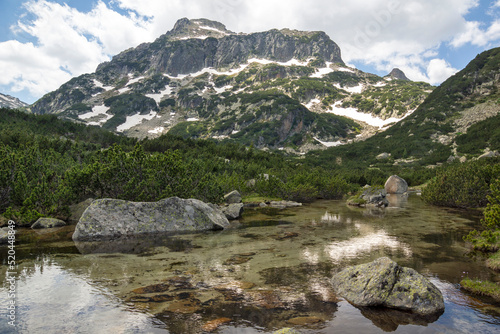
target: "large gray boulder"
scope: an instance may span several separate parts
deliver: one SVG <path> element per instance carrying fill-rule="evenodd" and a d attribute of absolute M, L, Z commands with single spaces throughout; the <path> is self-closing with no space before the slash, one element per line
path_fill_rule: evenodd
<path fill-rule="evenodd" d="M 155 202 L 135 202 L 113 199 L 97 199 L 85 210 L 76 227 L 72 238 L 76 241 L 83 241 L 103 239 L 109 239 L 155 233 L 169 233 L 192 232 L 221 229 L 229 226 L 229 222 L 219 208 L 214 205 L 208 204 L 196 199 L 181 199 L 177 197 L 172 197 Z"/>
<path fill-rule="evenodd" d="M 402 194 L 407 192 L 408 190 L 408 185 L 406 181 L 400 177 L 396 175 L 391 175 L 386 182 L 384 187 L 387 194 Z"/>
<path fill-rule="evenodd" d="M 332 277 L 333 287 L 337 293 L 355 306 L 366 307 L 385 307 L 405 311 L 409 311 L 424 316 L 429 316 L 443 313 L 445 307 L 443 297 L 439 289 L 428 280 L 413 269 L 400 266 L 389 258 L 383 257 L 372 262 L 347 268 Z"/>

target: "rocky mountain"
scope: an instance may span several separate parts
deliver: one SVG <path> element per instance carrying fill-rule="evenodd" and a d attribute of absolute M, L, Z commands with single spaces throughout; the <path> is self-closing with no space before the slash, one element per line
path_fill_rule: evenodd
<path fill-rule="evenodd" d="M 1 94 L 0 92 L 0 108 L 4 108 L 15 109 L 22 108 L 28 106 L 28 104 L 23 102 L 17 98 L 13 97 L 9 95 Z"/>
<path fill-rule="evenodd" d="M 388 78 L 398 80 L 402 80 L 409 81 L 404 72 L 397 68 L 394 68 L 388 75 L 383 78 Z"/>
<path fill-rule="evenodd" d="M 286 29 L 247 34 L 230 32 L 223 24 L 205 19 L 189 20 L 184 18 L 178 21 L 173 29 L 151 43 L 146 43 L 122 52 L 109 61 L 99 65 L 94 73 L 83 75 L 72 79 L 31 106 L 31 111 L 36 114 L 53 114 L 91 125 L 96 125 L 134 137 L 155 137 L 167 132 L 195 138 L 227 139 L 262 148 L 285 148 L 302 151 L 331 146 L 366 137 L 411 114 L 433 89 L 430 85 L 401 79 L 399 75 L 384 78 L 346 66 L 341 57 L 340 48 L 323 32 L 309 32 Z"/>
<path fill-rule="evenodd" d="M 481 53 L 464 68 L 437 87 L 411 115 L 384 131 L 364 141 L 340 148 L 335 148 L 317 155 L 319 159 L 346 161 L 355 159 L 366 164 L 389 163 L 396 165 L 420 164 L 425 166 L 460 160 L 464 161 L 482 156 L 498 156 L 500 149 L 500 47 Z"/>

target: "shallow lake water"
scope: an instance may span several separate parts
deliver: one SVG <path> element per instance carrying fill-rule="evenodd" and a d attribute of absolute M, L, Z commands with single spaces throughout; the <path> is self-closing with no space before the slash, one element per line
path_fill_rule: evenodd
<path fill-rule="evenodd" d="M 6 307 L 0 308 L 0 333 L 204 333 L 269 333 L 289 326 L 302 333 L 500 333 L 500 305 L 486 299 L 472 296 L 461 290 L 458 284 L 464 276 L 500 281 L 500 276 L 485 267 L 483 259 L 469 256 L 467 246 L 461 238 L 473 229 L 480 227 L 480 213 L 451 210 L 425 205 L 416 194 L 406 197 L 389 196 L 391 204 L 388 208 L 373 210 L 347 207 L 344 201 L 320 201 L 297 208 L 282 210 L 246 210 L 243 218 L 226 230 L 207 233 L 170 236 L 151 236 L 146 238 L 94 243 L 75 243 L 70 239 L 74 226 L 42 231 L 19 230 L 17 234 L 16 328 L 12 328 L 8 323 Z M 430 279 L 442 291 L 445 301 L 445 312 L 438 319 L 419 319 L 407 313 L 373 309 L 358 309 L 336 295 L 330 286 L 330 277 L 347 266 L 369 262 L 385 255 L 402 265 L 413 268 Z M 0 248 L 3 261 L 0 271 L 0 302 L 5 306 L 8 300 L 6 277 L 7 248 Z"/>

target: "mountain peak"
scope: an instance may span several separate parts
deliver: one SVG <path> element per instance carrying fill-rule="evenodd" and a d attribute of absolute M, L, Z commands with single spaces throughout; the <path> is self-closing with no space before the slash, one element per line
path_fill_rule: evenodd
<path fill-rule="evenodd" d="M 408 79 L 403 71 L 397 68 L 394 68 L 386 77 L 397 80 L 411 81 Z"/>
<path fill-rule="evenodd" d="M 220 38 L 229 35 L 236 34 L 231 31 L 226 29 L 225 25 L 219 22 L 210 20 L 204 18 L 196 19 L 180 18 L 175 24 L 172 30 L 167 33 L 167 36 L 172 39 L 206 38 L 209 37 Z"/>

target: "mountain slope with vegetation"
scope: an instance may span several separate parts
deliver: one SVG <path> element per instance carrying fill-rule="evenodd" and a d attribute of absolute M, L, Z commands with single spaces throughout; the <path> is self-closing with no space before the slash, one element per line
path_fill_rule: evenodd
<path fill-rule="evenodd" d="M 434 90 L 417 109 L 413 114 L 386 130 L 364 141 L 341 147 L 332 148 L 326 151 L 311 153 L 309 158 L 316 164 L 326 164 L 338 161 L 348 164 L 357 164 L 361 166 L 397 165 L 418 166 L 428 166 L 458 160 L 465 161 L 479 156 L 487 152 L 500 151 L 500 129 L 498 122 L 500 111 L 500 48 L 496 48 L 480 54 L 463 69 Z"/>

